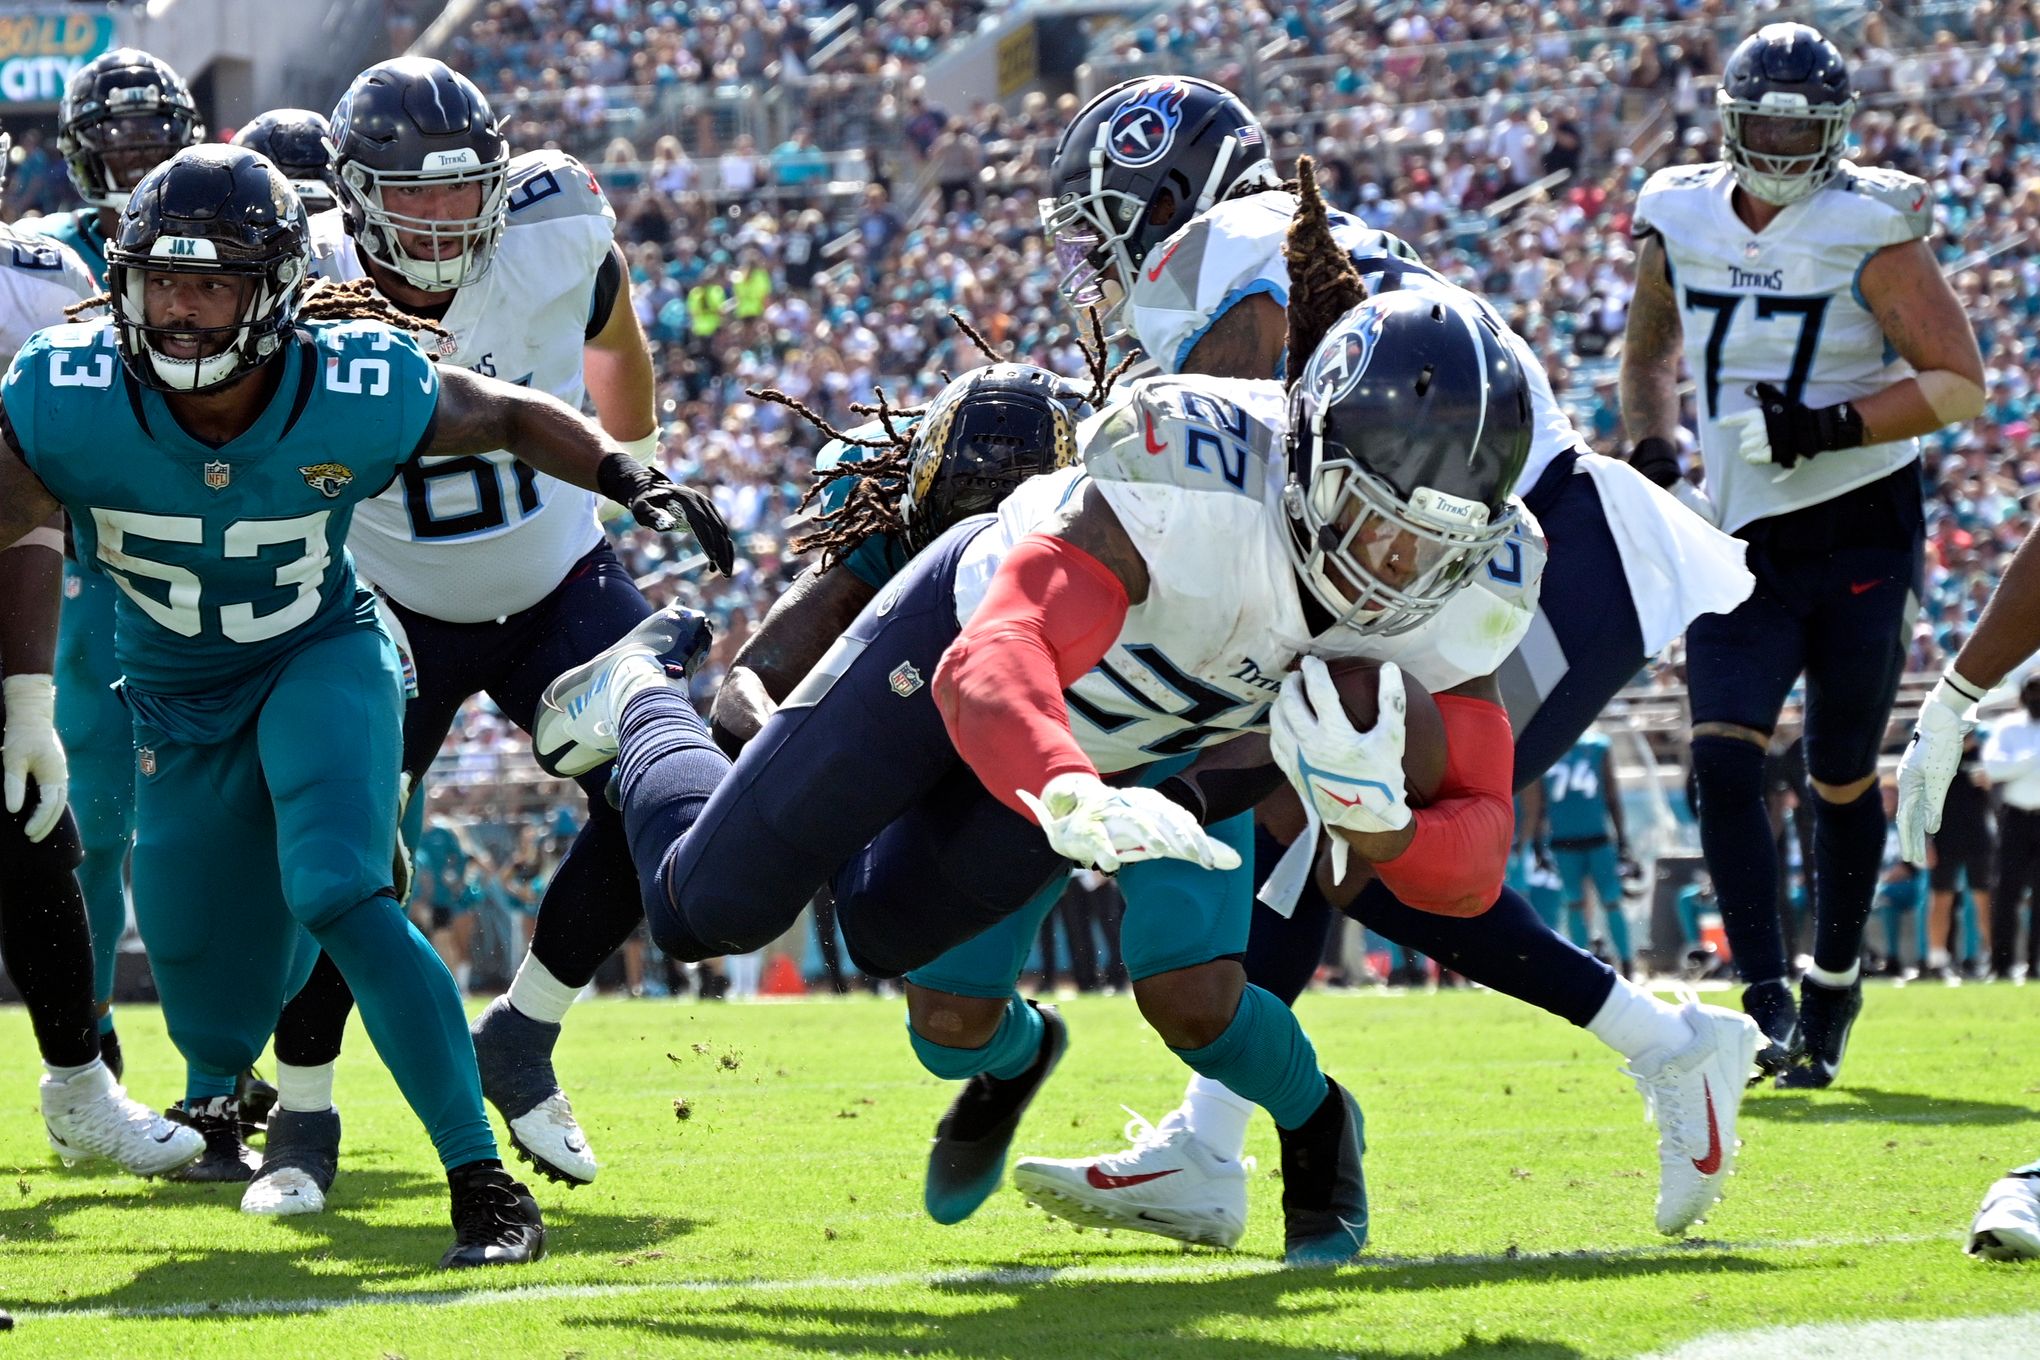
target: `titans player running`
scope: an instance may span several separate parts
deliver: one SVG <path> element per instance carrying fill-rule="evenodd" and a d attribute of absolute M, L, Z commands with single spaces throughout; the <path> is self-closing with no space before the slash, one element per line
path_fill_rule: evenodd
<path fill-rule="evenodd" d="M 1855 166 L 1841 158 L 1856 100 L 1841 53 L 1815 30 L 1800 24 L 1768 24 L 1730 54 L 1719 91 L 1725 161 L 1658 171 L 1640 193 L 1633 218 L 1641 242 L 1622 358 L 1622 406 L 1636 465 L 1676 472 L 1679 350 L 1693 379 L 1707 488 L 1722 527 L 1746 541 L 1759 586 L 1736 610 L 1695 620 L 1686 638 L 1700 837 L 1750 1012 L 1773 1041 L 1783 1087 L 1826 1087 L 1835 1080 L 1861 1000 L 1860 951 L 1887 834 L 1875 767 L 1908 646 L 1921 566 L 1923 517 L 1918 438 L 1982 410 L 1982 365 L 1974 334 L 1927 243 L 1933 224 L 1929 186 L 1904 173 Z M 1780 920 L 1765 791 L 1765 756 L 1782 703 L 1802 673 L 1806 679 L 1805 745 L 1814 798 L 1814 955 L 1795 1008 Z"/>

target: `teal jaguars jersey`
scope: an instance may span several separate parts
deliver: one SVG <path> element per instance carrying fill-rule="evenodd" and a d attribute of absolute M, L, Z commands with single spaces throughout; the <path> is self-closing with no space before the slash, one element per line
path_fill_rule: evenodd
<path fill-rule="evenodd" d="M 19 225 L 67 245 L 80 256 L 89 269 L 95 282 L 103 289 L 106 285 L 107 267 L 105 253 L 106 240 L 99 230 L 97 209 L 88 208 L 26 222 Z"/>
<path fill-rule="evenodd" d="M 1591 732 L 1583 735 L 1557 764 L 1544 776 L 1550 841 L 1555 842 L 1605 839 L 1612 834 L 1605 801 L 1605 785 L 1610 749 L 1606 736 Z"/>
<path fill-rule="evenodd" d="M 440 393 L 437 370 L 409 336 L 369 323 L 309 323 L 275 361 L 283 367 L 275 394 L 247 433 L 216 449 L 193 438 L 175 420 L 161 394 L 135 383 L 120 362 L 110 321 L 44 329 L 19 352 L 0 390 L 0 404 L 29 466 L 70 515 L 79 559 L 118 585 L 116 657 L 138 715 L 185 741 L 218 741 L 259 704 L 269 674 L 303 644 L 344 628 L 374 626 L 344 543 L 355 506 L 385 488 L 427 435 Z"/>

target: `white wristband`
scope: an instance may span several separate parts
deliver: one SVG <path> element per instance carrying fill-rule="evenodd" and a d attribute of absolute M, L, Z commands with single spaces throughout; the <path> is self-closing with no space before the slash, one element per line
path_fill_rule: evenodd
<path fill-rule="evenodd" d="M 617 441 L 631 456 L 642 464 L 651 465 L 659 450 L 662 432 L 655 426 L 650 433 L 636 440 Z"/>

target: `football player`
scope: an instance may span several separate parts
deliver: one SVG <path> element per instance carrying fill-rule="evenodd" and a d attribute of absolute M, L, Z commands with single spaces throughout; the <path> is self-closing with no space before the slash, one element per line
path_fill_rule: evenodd
<path fill-rule="evenodd" d="M 436 60 L 402 57 L 367 69 L 345 91 L 332 118 L 332 174 L 342 205 L 312 222 L 316 273 L 369 289 L 403 315 L 443 326 L 448 363 L 550 393 L 575 406 L 588 396 L 606 432 L 646 463 L 658 450 L 653 372 L 614 235 L 614 215 L 587 169 L 556 150 L 513 156 L 483 95 L 471 82 Z M 356 515 L 349 545 L 405 637 L 419 692 L 405 708 L 403 767 L 408 782 L 407 835 L 415 842 L 425 809 L 424 779 L 462 703 L 485 691 L 512 720 L 530 728 L 539 691 L 559 670 L 598 653 L 652 612 L 600 530 L 597 496 L 497 451 L 415 461 Z M 484 1093 L 506 1120 L 512 1146 L 546 1177 L 578 1186 L 594 1179 L 598 1163 L 551 1066 L 551 1053 L 570 1003 L 641 919 L 621 818 L 603 796 L 607 769 L 581 771 L 588 819 L 547 886 L 530 949 L 511 986 L 473 1024 Z M 350 1002 L 337 971 L 324 965 L 285 1013 L 277 1038 L 280 1133 L 272 1127 L 262 1174 L 245 1192 L 242 1208 L 255 1213 L 316 1212 L 333 1177 L 339 1129 L 330 1091 Z M 702 500 L 691 523 L 715 567 L 729 571 L 732 546 L 718 515 Z"/>
<path fill-rule="evenodd" d="M 1781 1086 L 1821 1088 L 1835 1081 L 1861 1000 L 1859 955 L 1887 832 L 1875 766 L 1911 636 L 1924 543 L 1918 437 L 1979 414 L 1985 399 L 1976 337 L 1926 241 L 1933 229 L 1930 187 L 1911 176 L 1842 159 L 1856 100 L 1841 53 L 1814 28 L 1789 23 L 1765 25 L 1731 52 L 1718 93 L 1724 160 L 1654 173 L 1636 201 L 1637 279 L 1621 360 L 1622 407 L 1634 465 L 1663 480 L 1676 479 L 1680 348 L 1693 380 L 1706 485 L 1721 526 L 1746 541 L 1759 585 L 1734 611 L 1695 619 L 1686 638 L 1701 839 L 1749 1011 L 1771 1038 Z M 1765 793 L 1765 754 L 1787 693 L 1806 676 L 1805 739 L 1816 827 L 1809 874 L 1816 927 L 1812 960 L 1795 1007 L 1781 925 Z"/>
<path fill-rule="evenodd" d="M 67 554 L 58 642 L 58 728 L 71 760 L 70 798 L 84 849 L 78 876 L 90 917 L 101 1051 L 117 1078 L 125 1067 L 111 1006 L 117 947 L 128 925 L 126 877 L 133 830 L 134 770 L 129 716 L 114 688 L 121 675 L 114 659 L 115 588 L 109 578 L 78 563 Z M 86 62 L 67 82 L 58 112 L 58 146 L 70 180 L 86 207 L 22 224 L 58 241 L 84 261 L 98 289 L 106 283 L 106 246 L 132 189 L 144 175 L 180 149 L 203 141 L 205 130 L 189 89 L 179 75 L 154 55 L 123 47 Z"/>
<path fill-rule="evenodd" d="M 1947 793 L 1960 768 L 1965 742 L 1976 726 L 1976 705 L 2040 648 L 2040 536 L 2031 530 L 2007 565 L 1973 632 L 1922 704 L 1898 772 L 1897 832 L 1900 852 L 1908 863 L 1924 868 L 1928 863 L 1928 836 L 1939 831 Z M 1994 1260 L 2040 1259 L 2040 1161 L 2011 1170 L 1989 1188 L 1974 1221 L 1965 1247 L 1971 1254 Z"/>
<path fill-rule="evenodd" d="M 1568 930 L 1574 943 L 1586 949 L 1592 940 L 1587 914 L 1587 894 L 1590 883 L 1605 922 L 1608 943 L 1626 977 L 1633 972 L 1634 958 L 1623 908 L 1624 878 L 1634 876 L 1618 783 L 1607 735 L 1590 729 L 1545 776 L 1532 841 L 1550 854 L 1561 885 Z"/>
<path fill-rule="evenodd" d="M 1257 378 L 1283 366 L 1291 282 L 1282 244 L 1300 208 L 1296 192 L 1269 187 L 1264 138 L 1251 112 L 1224 89 L 1185 77 L 1131 80 L 1097 97 L 1066 129 L 1050 176 L 1067 200 L 1049 217 L 1120 221 L 1123 261 L 1096 254 L 1098 269 L 1129 281 L 1131 324 L 1163 370 Z M 1503 328 L 1531 383 L 1533 435 L 1522 495 L 1548 537 L 1549 557 L 1530 634 L 1500 674 L 1516 737 L 1513 784 L 1531 788 L 1644 662 L 1700 613 L 1732 607 L 1751 589 L 1740 547 L 1617 462 L 1587 453 L 1528 346 Z M 1713 1154 L 1722 1142 L 1732 1149 L 1737 1096 L 1712 1097 L 1708 1073 L 1726 1068 L 1744 1043 L 1743 1026 L 1715 1007 L 1684 1015 L 1553 936 L 1513 890 L 1473 925 L 1410 910 L 1375 883 L 1343 906 L 1370 928 L 1439 959 L 1450 968 L 1584 1027 L 1625 1057 L 1660 1128 L 1657 1227 L 1682 1232 L 1721 1195 L 1731 1163 Z M 1015 1179 L 1055 1212 L 1227 1246 L 1244 1231 L 1246 1180 L 1241 1159 L 1251 1107 L 1214 1083 L 1193 1077 L 1183 1103 L 1156 1126 L 1137 1120 L 1134 1147 L 1102 1159 L 1023 1159 Z M 1334 916 L 1330 902 L 1307 883 L 1291 916 L 1255 913 L 1248 975 L 1277 996 L 1292 1000 L 1310 982 Z M 1412 290 L 1482 305 L 1423 265 L 1405 243 L 1336 211 L 1328 215 L 1331 233 L 1375 291 Z M 1154 149 L 1122 164 L 1110 129 L 1147 120 L 1159 86 L 1181 89 L 1160 101 L 1177 119 Z M 1185 224 L 1180 204 L 1217 200 Z"/>
<path fill-rule="evenodd" d="M 335 324 L 300 301 L 310 269 L 309 228 L 288 182 L 259 154 L 210 145 L 181 151 L 135 188 L 108 251 L 111 320 L 42 330 L 22 348 L 0 389 L 0 545 L 11 546 L 62 507 L 70 514 L 79 555 L 118 586 L 116 645 L 138 769 L 136 901 L 171 1035 L 191 1066 L 181 1114 L 203 1137 L 237 1137 L 233 1089 L 322 948 L 356 989 L 369 1033 L 448 1169 L 455 1235 L 442 1267 L 533 1261 L 544 1251 L 537 1205 L 497 1160 L 458 994 L 446 969 L 398 907 L 393 886 L 401 692 L 396 656 L 343 542 L 355 507 L 424 456 L 470 456 L 507 446 L 547 474 L 604 491 L 651 528 L 672 529 L 700 496 L 646 467 L 558 399 L 455 369 L 441 373 L 409 337 L 379 325 Z"/>
<path fill-rule="evenodd" d="M 330 154 L 331 127 L 324 115 L 309 109 L 287 108 L 266 111 L 238 129 L 232 143 L 262 153 L 290 180 L 308 214 L 316 215 L 337 206 L 330 176 Z"/>
<path fill-rule="evenodd" d="M 0 958 L 23 996 L 45 1069 L 40 1092 L 43 1117 L 52 1147 L 67 1161 L 104 1156 L 143 1176 L 171 1173 L 202 1153 L 203 1138 L 128 1098 L 102 1049 L 98 1026 L 91 927 L 75 873 L 82 853 L 77 825 L 65 805 L 69 768 L 56 725 L 58 707 L 53 676 L 64 543 L 61 520 L 55 518 L 0 555 L 0 689 L 4 689 L 5 730 L 0 742 L 0 764 L 4 764 L 6 817 L 0 819 Z M 0 350 L 11 358 L 37 330 L 67 321 L 65 309 L 99 291 L 82 261 L 69 248 L 14 226 L 0 226 Z M 0 193 L 4 188 L 11 139 L 0 132 Z"/>
<path fill-rule="evenodd" d="M 555 682 L 540 722 L 539 751 L 593 758 L 621 744 L 621 789 L 656 937 L 682 958 L 723 951 L 779 931 L 831 872 L 846 940 L 862 968 L 892 974 L 923 966 L 1011 912 L 1073 861 L 1108 869 L 1166 857 L 1243 876 L 1239 850 L 1207 836 L 1184 809 L 1148 788 L 1106 785 L 1098 768 L 1156 780 L 1209 744 L 1273 730 L 1274 763 L 1302 783 L 1338 782 L 1346 802 L 1313 797 L 1366 857 L 1398 860 L 1412 894 L 1445 911 L 1480 893 L 1490 858 L 1497 888 L 1508 839 L 1507 796 L 1471 756 L 1448 778 L 1448 793 L 1417 819 L 1459 850 L 1401 856 L 1416 831 L 1401 795 L 1400 723 L 1382 722 L 1371 741 L 1346 725 L 1319 662 L 1282 681 L 1302 648 L 1407 661 L 1440 690 L 1464 683 L 1489 694 L 1477 644 L 1443 657 L 1439 639 L 1477 637 L 1506 651 L 1529 618 L 1537 552 L 1508 493 L 1526 448 L 1528 403 L 1521 371 L 1483 318 L 1412 299 L 1361 304 L 1342 320 L 1297 388 L 1311 438 L 1291 440 L 1284 481 L 1285 394 L 1279 384 L 1139 383 L 1087 426 L 1086 465 L 1026 482 L 991 521 L 967 521 L 929 547 L 874 602 L 771 719 L 703 811 L 666 727 L 678 694 L 664 683 L 667 637 L 649 636 Z M 1151 969 L 1133 968 L 1145 1015 L 1190 1064 L 1221 1074 L 1271 1108 L 1284 1135 L 1287 1257 L 1296 1263 L 1350 1260 L 1367 1236 L 1360 1111 L 1322 1072 L 1293 1015 L 1238 976 L 1248 897 L 1242 890 L 1197 915 L 1150 910 Z M 1009 1059 L 1051 1064 L 1059 1047 L 1038 1010 L 1000 1002 L 989 1035 L 969 1035 L 942 1003 L 913 1009 L 915 1033 L 982 1071 Z M 1378 491 L 1347 444 L 1359 427 L 1312 414 L 1353 399 L 1400 404 L 1402 438 L 1374 444 L 1372 468 L 1397 482 Z M 1517 586 L 1459 589 L 1512 540 L 1525 555 Z M 806 811 L 830 785 L 859 789 L 854 813 L 822 827 Z M 1443 700 L 1473 726 L 1506 721 L 1486 697 Z M 1314 312 L 1318 333 L 1361 291 L 1355 278 Z M 1428 426 L 1412 419 L 1419 385 L 1435 393 Z M 1454 750 L 1495 749 L 1470 736 Z M 1228 570 L 1208 570 L 1222 544 Z"/>

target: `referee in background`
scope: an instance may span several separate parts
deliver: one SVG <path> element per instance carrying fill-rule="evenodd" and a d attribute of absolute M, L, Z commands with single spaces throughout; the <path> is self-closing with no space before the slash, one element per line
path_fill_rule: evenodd
<path fill-rule="evenodd" d="M 2030 891 L 2033 897 L 2027 943 L 2027 977 L 2040 973 L 2040 671 L 2026 678 L 2019 692 L 2023 713 L 1998 725 L 1983 749 L 1982 769 L 2001 795 L 1996 882 L 1990 915 L 1990 967 L 1993 978 L 2011 979 L 2018 952 L 2020 904 Z"/>

